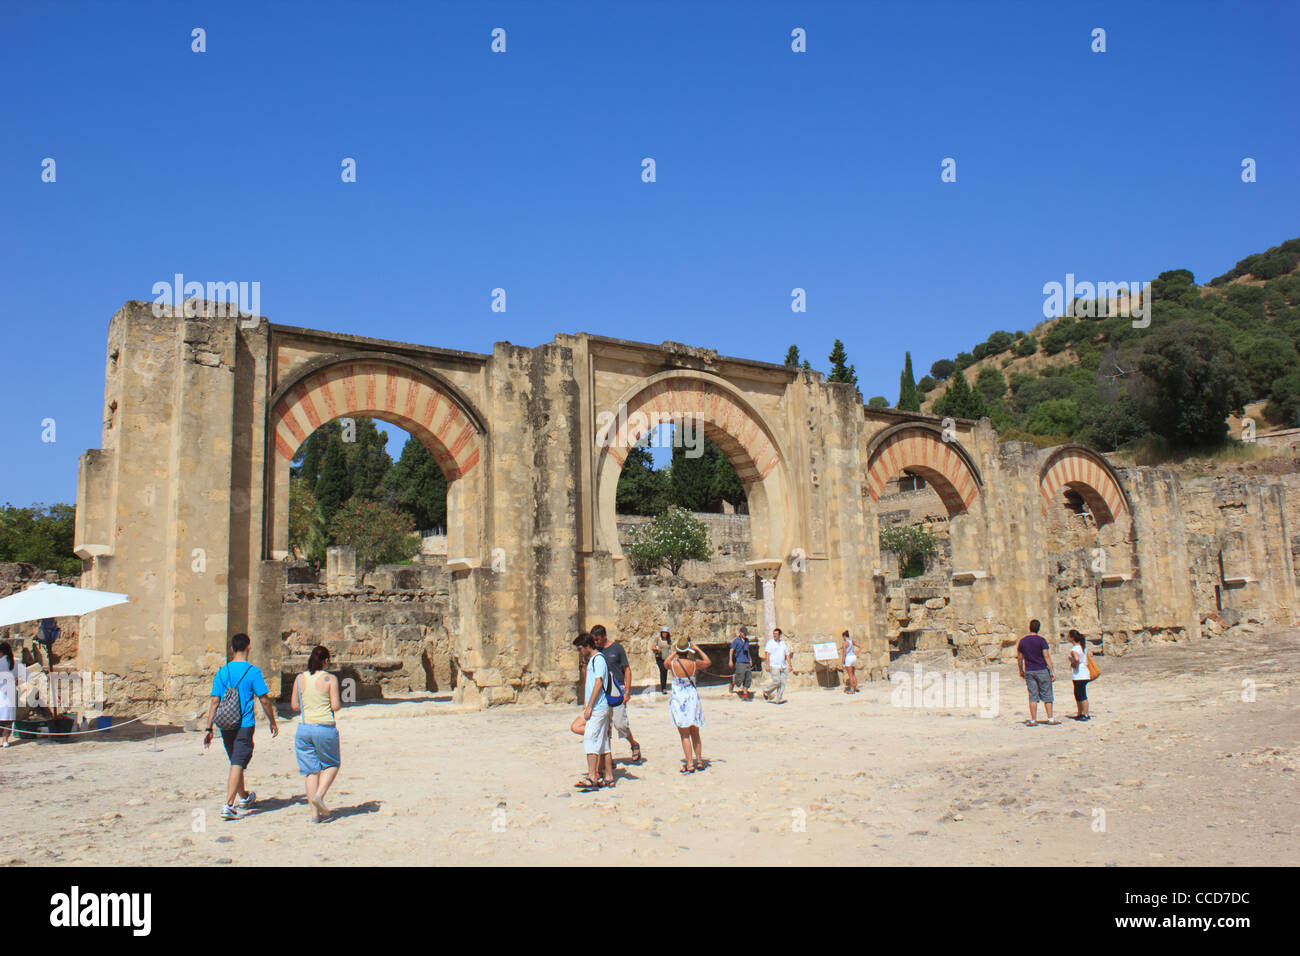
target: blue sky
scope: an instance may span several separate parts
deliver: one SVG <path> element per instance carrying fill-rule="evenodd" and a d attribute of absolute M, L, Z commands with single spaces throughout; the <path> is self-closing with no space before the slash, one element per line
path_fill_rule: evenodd
<path fill-rule="evenodd" d="M 729 355 L 779 362 L 792 342 L 821 369 L 835 337 L 843 338 L 865 394 L 895 399 L 904 350 L 911 350 L 917 375 L 999 329 L 1028 329 L 1041 319 L 1042 285 L 1071 273 L 1092 280 L 1140 280 L 1183 266 L 1205 282 L 1245 256 L 1300 234 L 1299 133 L 1293 96 L 1300 85 L 1300 4 L 1133 4 L 813 3 L 239 4 L 8 2 L 0 11 L 0 69 L 6 148 L 0 151 L 0 272 L 6 299 L 0 365 L 7 401 L 0 428 L 6 454 L 0 502 L 74 501 L 78 455 L 99 444 L 107 320 L 126 299 L 152 299 L 151 285 L 180 271 L 193 280 L 261 282 L 261 310 L 274 322 L 485 352 L 500 340 L 535 346 L 562 331 L 711 346 Z M 1242 158 L 1257 160 L 1258 182 L 1241 183 Z M 806 289 L 807 313 L 790 312 L 792 288 Z M 206 29 L 207 53 L 191 52 L 191 28 Z M 340 181 L 343 157 L 357 160 L 357 183 Z M 939 181 L 943 158 L 957 160 L 957 182 Z M 490 52 L 494 27 L 506 29 L 507 53 Z M 807 30 L 807 53 L 791 52 L 793 28 Z M 507 290 L 507 313 L 489 310 L 495 287 Z M 641 182 L 642 158 L 656 159 L 657 182 Z M 1106 53 L 1090 52 L 1093 28 L 1106 29 Z M 44 157 L 56 159 L 57 182 L 40 181 Z M 56 420 L 56 442 L 41 442 L 43 419 Z"/>

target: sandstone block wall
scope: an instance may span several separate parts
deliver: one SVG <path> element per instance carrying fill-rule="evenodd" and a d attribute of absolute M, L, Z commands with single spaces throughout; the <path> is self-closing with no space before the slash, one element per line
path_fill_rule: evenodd
<path fill-rule="evenodd" d="M 780 625 L 796 649 L 795 684 L 816 679 L 810 647 L 850 631 L 864 644 L 858 667 L 865 678 L 887 677 L 891 655 L 934 645 L 971 664 L 1004 658 L 1033 616 L 1053 634 L 1077 626 L 1114 653 L 1136 641 L 1188 639 L 1242 617 L 1292 624 L 1299 610 L 1295 556 L 1300 547 L 1300 492 L 1295 474 L 1184 482 L 1160 468 L 1113 470 L 1091 451 L 1000 442 L 989 424 L 864 408 L 856 390 L 822 376 L 673 343 L 654 345 L 570 334 L 530 349 L 499 342 L 488 356 L 226 318 L 208 304 L 155 316 L 150 303 L 127 303 L 108 323 L 103 440 L 80 459 L 75 545 L 86 586 L 131 594 L 131 604 L 88 616 L 80 631 L 80 667 L 104 673 L 112 707 L 183 714 L 205 706 L 212 673 L 226 658 L 229 635 L 245 630 L 274 693 L 308 644 L 325 638 L 367 665 L 376 683 L 413 690 L 453 686 L 457 700 L 480 705 L 575 700 L 574 635 L 599 621 L 644 642 L 669 615 L 691 636 L 720 641 L 743 622 L 759 637 Z M 406 423 L 434 452 L 450 479 L 446 557 L 414 570 L 379 570 L 358 588 L 338 566 L 329 586 L 290 582 L 286 566 L 288 473 L 295 444 L 340 409 Z M 629 403 L 641 412 L 697 415 L 746 481 L 749 515 L 711 518 L 722 560 L 711 569 L 687 568 L 692 582 L 630 579 L 612 506 L 625 445 L 600 443 L 597 421 Z M 938 499 L 946 551 L 924 580 L 899 582 L 894 557 L 879 553 L 881 514 L 929 517 Z M 874 500 L 894 471 L 916 467 L 941 484 L 913 501 Z M 1097 506 L 1108 500 L 1117 513 L 1099 526 L 1069 518 L 1062 495 L 1068 482 Z"/>

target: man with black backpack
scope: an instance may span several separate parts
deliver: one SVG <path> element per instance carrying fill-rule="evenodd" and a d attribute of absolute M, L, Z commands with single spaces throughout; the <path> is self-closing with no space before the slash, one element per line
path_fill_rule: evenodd
<path fill-rule="evenodd" d="M 627 713 L 627 700 L 631 692 L 631 675 L 629 658 L 620 642 L 609 642 L 605 626 L 597 624 L 591 628 L 590 634 L 597 648 L 605 658 L 608 666 L 607 700 L 611 708 L 611 729 L 630 742 L 632 749 L 632 763 L 639 764 L 642 760 L 641 748 L 631 731 Z"/>
<path fill-rule="evenodd" d="M 240 632 L 231 639 L 232 660 L 220 669 L 214 677 L 204 742 L 205 752 L 212 741 L 214 725 L 221 730 L 223 740 L 230 762 L 226 800 L 221 813 L 222 820 L 236 820 L 255 803 L 256 793 L 246 790 L 244 774 L 254 750 L 255 701 L 260 700 L 269 722 L 272 738 L 278 737 L 278 728 L 268 689 L 260 669 L 248 661 L 250 642 L 249 636 Z"/>

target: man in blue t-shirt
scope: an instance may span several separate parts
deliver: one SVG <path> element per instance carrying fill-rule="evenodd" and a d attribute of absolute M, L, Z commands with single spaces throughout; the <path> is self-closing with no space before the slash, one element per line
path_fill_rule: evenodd
<path fill-rule="evenodd" d="M 1050 725 L 1061 724 L 1053 716 L 1053 688 L 1054 674 L 1051 663 L 1048 642 L 1038 634 L 1041 625 L 1039 620 L 1033 619 L 1029 626 L 1030 633 L 1022 638 L 1017 645 L 1017 662 L 1020 675 L 1027 683 L 1030 719 L 1026 722 L 1028 726 L 1037 726 L 1037 706 L 1040 700 L 1044 703 L 1047 718 L 1043 723 Z"/>
<path fill-rule="evenodd" d="M 222 728 L 222 737 L 230 762 L 226 800 L 221 813 L 222 820 L 236 820 L 255 802 L 256 794 L 246 789 L 244 774 L 254 750 L 255 701 L 260 700 L 269 722 L 272 738 L 278 736 L 278 727 L 268 688 L 260 669 L 248 661 L 250 642 L 248 635 L 240 633 L 231 638 L 231 661 L 217 671 L 214 677 L 204 742 L 205 752 L 212 741 L 214 716 L 221 700 L 229 689 L 236 689 L 240 699 L 242 718 L 240 727 L 233 729 Z"/>
<path fill-rule="evenodd" d="M 753 700 L 753 694 L 751 689 L 752 675 L 752 662 L 749 636 L 745 626 L 740 626 L 739 635 L 732 641 L 729 654 L 729 663 L 733 671 L 731 688 L 743 700 Z"/>

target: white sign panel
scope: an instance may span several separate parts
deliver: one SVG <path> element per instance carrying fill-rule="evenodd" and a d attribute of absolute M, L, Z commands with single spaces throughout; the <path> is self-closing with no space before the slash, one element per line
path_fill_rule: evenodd
<path fill-rule="evenodd" d="M 813 645 L 814 657 L 816 661 L 835 661 L 838 657 L 838 648 L 836 643 L 832 642 L 818 643 Z"/>

